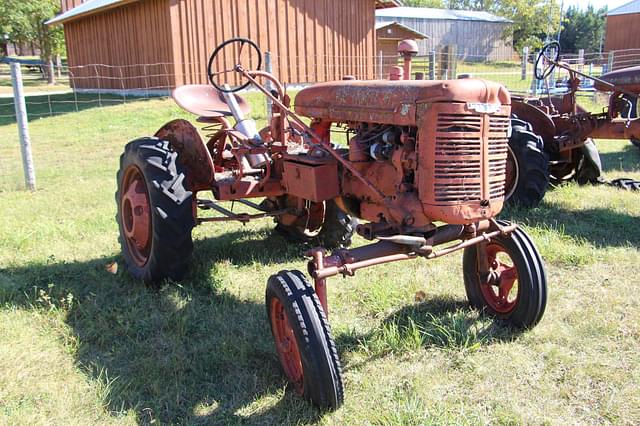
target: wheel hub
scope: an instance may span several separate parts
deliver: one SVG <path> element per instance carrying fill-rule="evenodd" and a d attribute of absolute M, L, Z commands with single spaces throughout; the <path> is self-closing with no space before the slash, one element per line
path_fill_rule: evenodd
<path fill-rule="evenodd" d="M 121 198 L 121 213 L 122 225 L 124 237 L 136 262 L 141 265 L 146 262 L 151 241 L 151 215 L 149 199 L 143 177 L 140 171 L 135 167 L 131 167 L 125 174 L 123 181 L 123 192 Z"/>
<path fill-rule="evenodd" d="M 482 294 L 488 306 L 495 311 L 499 313 L 506 314 L 512 311 L 517 305 L 519 292 L 514 288 L 518 278 L 518 274 L 517 269 L 508 253 L 500 246 L 496 244 L 489 244 L 487 247 L 487 255 L 489 263 L 491 269 L 487 281 L 481 287 Z"/>

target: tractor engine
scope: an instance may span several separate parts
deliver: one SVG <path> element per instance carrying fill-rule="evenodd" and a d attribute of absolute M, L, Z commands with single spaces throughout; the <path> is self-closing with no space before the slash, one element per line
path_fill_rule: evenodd
<path fill-rule="evenodd" d="M 331 126 L 340 125 L 347 128 L 348 150 L 343 151 L 351 166 L 368 180 L 359 179 L 343 166 L 339 167 L 339 187 L 329 192 L 340 194 L 342 207 L 353 214 L 378 226 L 393 227 L 393 234 L 431 230 L 434 220 L 454 224 L 470 224 L 496 216 L 503 207 L 510 120 L 510 94 L 499 84 L 477 79 L 463 79 L 449 81 L 346 81 L 320 84 L 301 90 L 295 100 L 296 112 L 312 119 L 312 128 L 328 139 Z M 332 185 L 331 179 L 319 180 L 324 185 Z M 379 190 L 374 192 L 368 182 Z"/>

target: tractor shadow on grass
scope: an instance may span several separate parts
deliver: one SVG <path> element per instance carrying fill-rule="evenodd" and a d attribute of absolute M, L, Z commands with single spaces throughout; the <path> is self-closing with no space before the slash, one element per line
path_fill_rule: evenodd
<path fill-rule="evenodd" d="M 234 278 L 233 265 L 247 265 L 256 262 L 279 263 L 299 257 L 296 251 L 275 236 L 262 240 L 250 239 L 243 231 L 195 241 L 193 272 L 183 284 L 167 283 L 157 292 L 128 277 L 119 258 L 120 269 L 115 275 L 107 272 L 104 267 L 114 259 L 108 256 L 85 262 L 59 262 L 54 259 L 45 264 L 7 269 L 0 274 L 0 302 L 44 309 L 65 309 L 66 321 L 77 338 L 77 346 L 70 348 L 80 369 L 94 381 L 100 382 L 105 406 L 115 417 L 133 409 L 139 423 L 236 424 L 261 424 L 310 423 L 318 420 L 323 414 L 288 389 L 283 393 L 286 382 L 276 355 L 263 301 L 240 298 L 221 288 L 216 277 Z"/>
<path fill-rule="evenodd" d="M 618 141 L 621 145 L 621 151 L 613 152 L 600 153 L 600 157 L 605 177 L 607 174 L 607 170 L 619 170 L 625 172 L 640 172 L 640 149 L 627 141 Z"/>
<path fill-rule="evenodd" d="M 345 370 L 356 368 L 363 364 L 391 353 L 399 353 L 426 348 L 438 348 L 461 353 L 477 350 L 481 347 L 498 342 L 513 341 L 523 332 L 507 326 L 470 307 L 468 302 L 450 297 L 437 296 L 421 302 L 403 306 L 383 319 L 379 326 L 363 335 L 345 334 L 336 337 L 338 349 L 342 357 L 345 353 L 361 349 L 370 355 L 364 361 L 346 366 Z"/>
<path fill-rule="evenodd" d="M 512 208 L 505 210 L 501 217 L 517 223 L 548 230 L 561 235 L 566 235 L 578 240 L 585 240 L 597 248 L 636 246 L 640 248 L 640 217 L 618 212 L 612 209 L 603 208 L 575 209 L 565 209 L 559 206 L 543 202 L 542 206 L 534 209 Z M 611 191 L 617 190 L 611 187 Z"/>

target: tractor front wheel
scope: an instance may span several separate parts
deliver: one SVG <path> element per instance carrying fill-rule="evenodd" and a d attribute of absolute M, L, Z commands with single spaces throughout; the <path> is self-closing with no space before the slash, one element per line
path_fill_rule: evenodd
<path fill-rule="evenodd" d="M 544 150 L 544 143 L 540 137 L 532 132 L 529 123 L 518 119 L 511 119 L 512 133 L 509 140 L 507 158 L 507 167 L 505 187 L 505 200 L 510 204 L 516 204 L 525 207 L 536 207 L 544 197 L 549 181 L 549 159 Z"/>
<path fill-rule="evenodd" d="M 121 250 L 128 270 L 135 278 L 143 280 L 148 285 L 157 286 L 165 279 L 180 280 L 186 271 L 193 248 L 191 232 L 195 224 L 193 212 L 193 195 L 185 178 L 185 169 L 178 161 L 178 154 L 171 149 L 168 142 L 155 138 L 144 138 L 133 141 L 126 145 L 125 150 L 120 159 L 120 168 L 117 174 L 117 191 L 115 195 L 117 206 L 116 219 L 119 227 Z"/>
<path fill-rule="evenodd" d="M 279 359 L 285 374 L 297 393 L 310 400 L 320 408 L 334 410 L 343 404 L 343 389 L 341 367 L 337 352 L 323 308 L 313 288 L 300 271 L 282 271 L 269 278 L 266 291 L 266 307 Z"/>
<path fill-rule="evenodd" d="M 539 253 L 528 235 L 522 230 L 518 228 L 507 236 L 497 236 L 488 242 L 466 248 L 463 255 L 464 282 L 468 299 L 472 307 L 483 310 L 492 316 L 505 321 L 514 328 L 531 328 L 539 322 L 545 311 L 547 293 L 545 268 Z M 484 250 L 489 269 L 486 277 L 480 271 L 480 264 L 479 250 Z M 508 225 L 508 222 L 499 222 L 503 225 Z"/>

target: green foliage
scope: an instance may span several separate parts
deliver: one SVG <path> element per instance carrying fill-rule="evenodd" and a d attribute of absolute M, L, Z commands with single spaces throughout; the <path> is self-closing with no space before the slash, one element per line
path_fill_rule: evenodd
<path fill-rule="evenodd" d="M 600 50 L 605 24 L 605 18 L 607 11 L 607 7 L 596 10 L 590 4 L 586 10 L 582 10 L 576 7 L 570 7 L 565 14 L 562 24 L 562 31 L 560 37 L 560 41 L 563 52 L 570 52 L 577 53 L 579 49 L 583 49 L 588 52 L 595 52 Z"/>
<path fill-rule="evenodd" d="M 64 35 L 61 27 L 49 27 L 43 23 L 54 17 L 60 11 L 60 4 L 58 0 L 3 0 L 0 4 L 0 33 L 8 35 L 10 40 L 17 42 L 34 43 L 41 49 L 41 57 L 43 61 L 49 61 L 54 55 L 64 53 Z"/>

